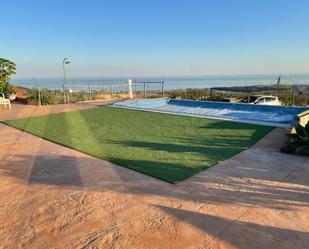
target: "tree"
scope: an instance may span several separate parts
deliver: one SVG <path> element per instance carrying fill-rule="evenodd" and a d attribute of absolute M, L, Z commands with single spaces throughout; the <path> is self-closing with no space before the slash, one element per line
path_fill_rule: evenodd
<path fill-rule="evenodd" d="M 0 92 L 6 92 L 9 85 L 9 77 L 13 74 L 15 74 L 16 68 L 16 67 L 15 63 L 3 58 L 0 58 Z"/>

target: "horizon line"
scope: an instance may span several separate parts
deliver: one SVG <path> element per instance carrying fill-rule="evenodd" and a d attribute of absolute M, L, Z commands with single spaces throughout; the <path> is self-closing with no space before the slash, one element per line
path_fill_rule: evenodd
<path fill-rule="evenodd" d="M 194 75 L 179 75 L 173 74 L 169 75 L 165 74 L 159 75 L 146 75 L 126 76 L 122 76 L 112 75 L 104 76 L 104 73 L 103 75 L 103 79 L 110 78 L 141 78 L 148 77 L 153 78 L 151 77 L 158 78 L 168 78 L 170 79 L 174 77 L 179 77 L 183 78 L 190 77 L 227 77 L 248 76 L 299 76 L 309 76 L 309 73 L 272 73 L 262 74 L 256 73 L 258 74 L 253 74 L 249 73 L 251 74 L 216 74 Z M 9 78 L 14 79 L 61 79 L 64 77 L 62 76 L 38 76 L 32 77 L 28 76 L 24 77 L 14 77 L 14 75 L 13 75 Z M 69 77 L 67 78 L 76 79 L 81 79 L 85 78 L 89 79 L 93 78 L 94 79 L 102 79 L 102 76 L 98 75 L 99 76 L 75 76 Z"/>

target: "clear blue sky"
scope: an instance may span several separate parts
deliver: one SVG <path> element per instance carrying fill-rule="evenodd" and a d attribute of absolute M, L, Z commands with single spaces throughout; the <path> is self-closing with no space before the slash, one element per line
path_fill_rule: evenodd
<path fill-rule="evenodd" d="M 47 1 L 1 1 L 1 23 L 0 56 L 13 60 L 18 66 L 16 77 L 58 77 L 62 76 L 61 65 L 62 57 L 68 57 L 73 61 L 68 70 L 72 77 L 88 76 L 99 77 L 102 72 L 107 76 L 111 76 L 167 75 L 261 74 L 276 73 L 309 73 L 309 0 L 236 0 L 172 1 L 165 0 L 141 1 L 99 1 L 59 0 Z"/>

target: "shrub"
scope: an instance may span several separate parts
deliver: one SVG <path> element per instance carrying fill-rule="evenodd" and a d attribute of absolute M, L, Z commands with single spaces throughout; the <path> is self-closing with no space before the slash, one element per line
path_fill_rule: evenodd
<path fill-rule="evenodd" d="M 287 141 L 282 148 L 282 151 L 285 152 L 289 153 L 293 153 L 297 155 L 309 156 L 309 122 L 308 122 L 305 127 L 299 125 L 295 127 L 296 133 L 294 134 L 289 134 L 288 137 Z"/>
<path fill-rule="evenodd" d="M 63 102 L 63 95 L 61 91 L 59 90 L 50 90 L 45 88 L 41 89 L 40 88 L 40 97 L 39 95 L 37 89 L 33 88 L 32 88 L 29 93 L 28 97 L 27 98 L 27 103 L 30 104 L 38 104 L 39 102 L 39 96 L 41 101 L 41 105 L 56 104 L 64 103 Z"/>
<path fill-rule="evenodd" d="M 6 91 L 8 93 L 16 93 L 17 91 L 17 87 L 13 85 L 8 85 Z"/>

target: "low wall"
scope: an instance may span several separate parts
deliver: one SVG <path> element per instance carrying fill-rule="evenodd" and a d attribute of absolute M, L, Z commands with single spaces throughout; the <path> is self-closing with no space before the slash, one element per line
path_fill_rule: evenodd
<path fill-rule="evenodd" d="M 300 113 L 293 118 L 299 123 L 297 124 L 299 124 L 303 126 L 305 126 L 309 121 L 309 110 L 307 110 L 305 111 Z"/>

